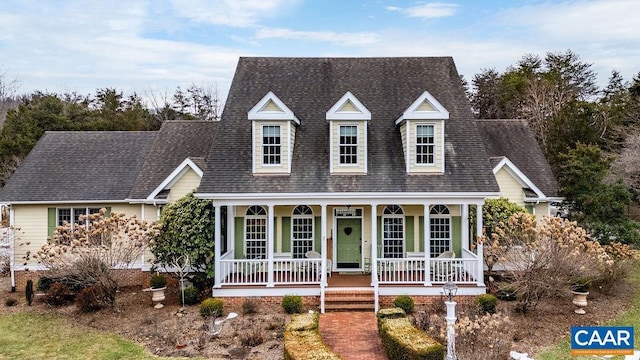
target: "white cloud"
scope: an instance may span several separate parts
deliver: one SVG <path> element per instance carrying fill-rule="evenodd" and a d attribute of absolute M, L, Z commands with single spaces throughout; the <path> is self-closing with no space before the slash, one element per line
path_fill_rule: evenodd
<path fill-rule="evenodd" d="M 426 19 L 446 17 L 453 16 L 458 8 L 458 5 L 453 3 L 434 2 L 432 3 L 428 3 L 406 8 L 401 8 L 394 6 L 388 6 L 384 9 L 388 11 L 401 12 L 409 17 L 425 18 Z"/>
<path fill-rule="evenodd" d="M 308 41 L 327 42 L 337 45 L 342 46 L 365 45 L 375 43 L 379 37 L 374 33 L 368 32 L 346 33 L 339 33 L 328 31 L 296 31 L 288 29 L 278 28 L 261 28 L 256 33 L 256 38 L 261 39 L 276 38 L 283 39 L 304 40 Z"/>
<path fill-rule="evenodd" d="M 194 20 L 200 22 L 218 25 L 223 25 L 235 27 L 248 27 L 257 25 L 260 19 L 272 17 L 282 12 L 286 12 L 295 6 L 300 0 L 224 0 L 213 2 L 205 0 L 172 0 L 175 8 L 176 15 Z"/>

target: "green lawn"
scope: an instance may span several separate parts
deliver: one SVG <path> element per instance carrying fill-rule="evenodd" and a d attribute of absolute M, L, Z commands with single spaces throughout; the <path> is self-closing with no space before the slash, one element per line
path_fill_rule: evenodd
<path fill-rule="evenodd" d="M 613 320 L 607 323 L 607 325 L 618 326 L 634 326 L 634 333 L 635 349 L 640 349 L 640 291 L 638 291 L 635 296 L 633 302 L 628 310 Z M 571 344 L 569 338 L 565 338 L 549 349 L 535 356 L 536 359 L 541 360 L 588 360 L 586 359 L 593 360 L 594 356 L 571 356 L 570 351 Z M 632 275 L 630 279 L 640 290 L 640 267 Z M 611 359 L 623 359 L 623 356 L 612 357 Z"/>
<path fill-rule="evenodd" d="M 116 334 L 100 332 L 86 327 L 75 326 L 63 317 L 55 314 L 44 314 L 27 312 L 8 315 L 0 315 L 0 359 L 145 359 L 160 359 L 147 353 L 143 347 Z"/>

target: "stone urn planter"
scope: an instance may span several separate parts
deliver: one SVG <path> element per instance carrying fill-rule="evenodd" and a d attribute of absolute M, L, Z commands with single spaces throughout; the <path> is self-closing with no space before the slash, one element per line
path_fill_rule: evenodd
<path fill-rule="evenodd" d="M 587 306 L 587 296 L 588 296 L 591 284 L 588 279 L 579 279 L 572 284 L 573 304 L 579 308 L 573 311 L 577 314 L 585 314 L 585 310 L 583 308 Z"/>
<path fill-rule="evenodd" d="M 575 312 L 575 313 L 580 315 L 585 314 L 585 310 L 583 308 L 587 306 L 587 297 L 589 293 L 590 292 L 584 292 L 572 291 L 573 297 L 573 301 L 572 299 L 573 304 L 577 306 L 579 308 L 573 311 Z"/>
<path fill-rule="evenodd" d="M 161 302 L 165 300 L 165 295 L 164 291 L 166 288 L 166 279 L 160 275 L 156 275 L 151 278 L 150 284 L 151 282 L 151 287 L 142 291 L 151 292 L 152 296 L 152 300 L 155 304 L 154 307 L 159 309 L 165 306 Z"/>

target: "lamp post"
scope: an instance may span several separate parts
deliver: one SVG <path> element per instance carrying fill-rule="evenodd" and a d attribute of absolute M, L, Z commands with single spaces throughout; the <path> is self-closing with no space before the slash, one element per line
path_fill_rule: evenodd
<path fill-rule="evenodd" d="M 453 297 L 455 296 L 458 289 L 455 283 L 451 282 L 447 282 L 443 285 L 443 289 L 448 300 L 445 301 L 447 313 L 445 318 L 447 326 L 447 360 L 456 360 L 455 347 L 455 330 L 454 325 L 457 319 L 455 313 L 455 308 L 457 303 L 453 301 Z"/>

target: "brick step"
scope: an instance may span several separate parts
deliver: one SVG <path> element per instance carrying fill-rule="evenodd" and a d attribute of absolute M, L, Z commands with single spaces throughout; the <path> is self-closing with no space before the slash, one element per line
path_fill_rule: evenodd
<path fill-rule="evenodd" d="M 345 290 L 343 291 L 327 291 L 325 294 L 325 311 L 372 311 L 375 307 L 375 300 L 373 291 L 364 290 L 356 291 Z"/>
<path fill-rule="evenodd" d="M 373 311 L 375 306 L 373 302 L 371 303 L 365 303 L 347 304 L 325 303 L 325 311 L 339 312 L 340 311 Z"/>

